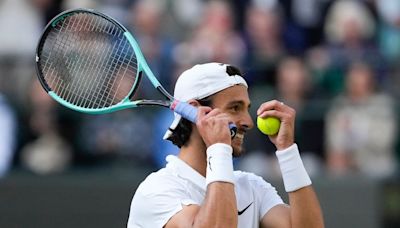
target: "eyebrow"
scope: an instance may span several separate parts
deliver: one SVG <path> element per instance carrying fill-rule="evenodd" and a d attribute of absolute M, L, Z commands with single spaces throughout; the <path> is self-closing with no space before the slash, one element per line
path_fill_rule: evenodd
<path fill-rule="evenodd" d="M 234 100 L 230 102 L 226 105 L 228 106 L 239 105 L 246 106 L 244 101 L 240 100 Z M 249 108 L 251 107 L 251 103 L 249 103 L 247 107 Z"/>

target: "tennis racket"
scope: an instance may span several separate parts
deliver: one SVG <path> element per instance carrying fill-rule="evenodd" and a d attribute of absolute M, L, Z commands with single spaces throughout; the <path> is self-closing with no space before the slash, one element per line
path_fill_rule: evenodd
<path fill-rule="evenodd" d="M 75 9 L 62 12 L 48 23 L 39 41 L 36 52 L 36 65 L 37 75 L 41 84 L 47 93 L 55 100 L 68 108 L 81 112 L 91 114 L 103 114 L 125 109 L 146 106 L 160 106 L 169 108 L 191 122 L 196 123 L 197 117 L 197 108 L 187 103 L 176 100 L 160 83 L 150 69 L 134 37 L 125 27 L 109 16 L 90 9 Z M 163 100 L 132 100 L 140 84 L 143 72 L 154 87 L 167 99 Z M 235 136 L 237 128 L 234 124 L 230 124 L 231 137 Z"/>

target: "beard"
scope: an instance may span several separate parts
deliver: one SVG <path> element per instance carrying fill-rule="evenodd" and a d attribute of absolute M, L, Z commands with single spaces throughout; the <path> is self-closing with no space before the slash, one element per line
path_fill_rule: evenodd
<path fill-rule="evenodd" d="M 243 147 L 243 135 L 238 136 L 240 137 L 237 136 L 233 139 L 231 145 L 233 149 L 233 154 L 231 155 L 235 158 L 242 156 L 244 153 L 245 155 L 245 149 Z"/>
<path fill-rule="evenodd" d="M 243 153 L 243 149 L 242 149 L 239 151 L 234 149 L 233 152 L 232 156 L 233 158 L 237 158 L 242 156 L 244 152 Z"/>

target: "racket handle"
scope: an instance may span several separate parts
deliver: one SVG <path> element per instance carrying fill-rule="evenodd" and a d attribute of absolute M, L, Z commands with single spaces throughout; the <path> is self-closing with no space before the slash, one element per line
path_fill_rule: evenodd
<path fill-rule="evenodd" d="M 192 122 L 192 123 L 196 123 L 197 121 L 197 113 L 198 109 L 195 107 L 185 102 L 181 102 L 176 100 L 171 104 L 170 109 L 172 110 L 183 117 L 184 118 Z M 229 123 L 229 125 L 231 137 L 232 138 L 236 135 L 237 129 L 236 125 L 233 123 Z"/>
<path fill-rule="evenodd" d="M 175 100 L 174 101 L 170 107 L 173 111 L 180 115 L 184 118 L 192 122 L 192 123 L 196 123 L 197 119 L 197 108 L 185 102 L 182 102 Z"/>

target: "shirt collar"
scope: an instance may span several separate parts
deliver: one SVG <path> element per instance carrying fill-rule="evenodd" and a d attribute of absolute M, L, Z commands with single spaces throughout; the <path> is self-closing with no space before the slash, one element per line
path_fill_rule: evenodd
<path fill-rule="evenodd" d="M 185 179 L 193 183 L 203 190 L 206 191 L 206 182 L 205 177 L 204 177 L 190 166 L 186 163 L 176 156 L 172 155 L 168 155 L 166 158 L 167 164 L 167 168 L 171 167 L 178 171 L 177 175 L 184 179 Z"/>

